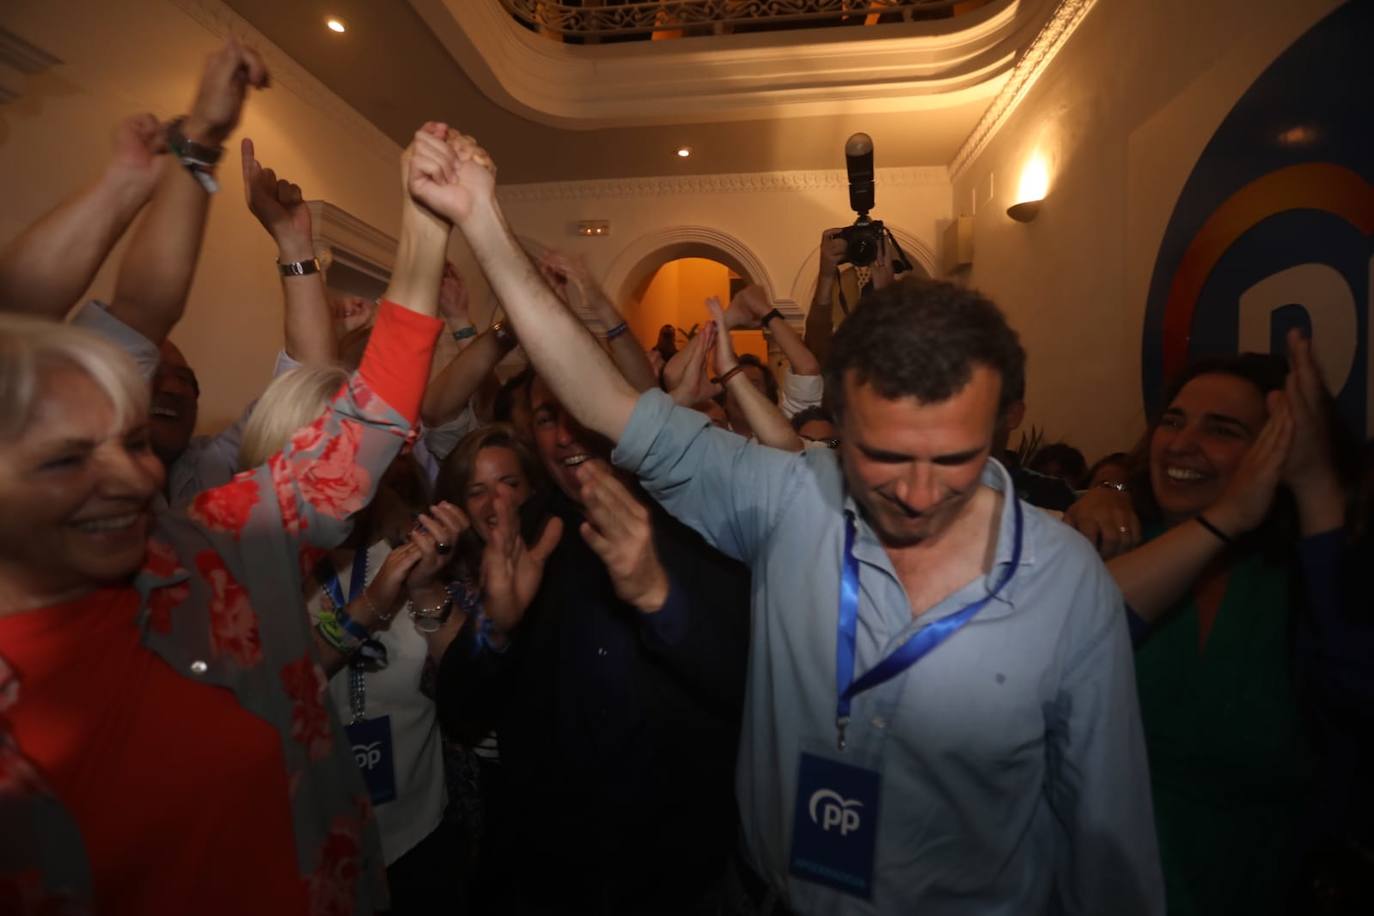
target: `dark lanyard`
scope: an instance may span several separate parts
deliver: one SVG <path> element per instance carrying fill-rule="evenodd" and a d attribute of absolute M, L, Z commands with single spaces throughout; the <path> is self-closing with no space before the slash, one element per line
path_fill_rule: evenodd
<path fill-rule="evenodd" d="M 343 610 L 349 601 L 343 595 L 336 568 L 327 555 L 317 568 L 317 576 L 327 596 L 336 610 Z M 368 557 L 368 548 L 362 547 L 355 551 L 350 577 L 349 599 L 358 596 L 367 585 Z"/>
<path fill-rule="evenodd" d="M 1014 541 L 1011 561 L 1004 574 L 988 594 L 951 615 L 942 618 L 917 631 L 902 645 L 859 678 L 854 680 L 855 649 L 859 598 L 859 563 L 853 552 L 856 529 L 854 513 L 846 512 L 844 560 L 840 590 L 836 653 L 837 707 L 836 720 L 838 749 L 843 751 L 846 746 L 844 734 L 849 718 L 852 698 L 906 671 L 965 625 L 1008 584 L 1019 564 L 1022 550 L 1023 519 L 1021 506 L 1013 491 L 1007 494 L 1014 507 Z"/>
<path fill-rule="evenodd" d="M 349 691 L 351 723 L 365 718 L 366 695 L 365 672 L 361 666 L 350 664 L 349 679 Z M 347 603 L 342 591 L 336 568 L 327 555 L 317 568 L 317 576 L 329 600 L 336 610 L 343 610 Z M 350 577 L 349 598 L 361 595 L 367 584 L 368 560 L 368 548 L 360 547 L 355 552 Z"/>

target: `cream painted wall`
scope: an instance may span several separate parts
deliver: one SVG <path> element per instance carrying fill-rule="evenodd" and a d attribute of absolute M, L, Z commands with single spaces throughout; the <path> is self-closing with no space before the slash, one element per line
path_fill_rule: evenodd
<path fill-rule="evenodd" d="M 204 246 L 185 317 L 172 335 L 201 378 L 200 430 L 213 432 L 235 417 L 267 382 L 281 339 L 281 293 L 274 265 L 275 246 L 245 207 L 237 142 L 252 136 L 262 161 L 301 185 L 307 197 L 326 199 L 394 238 L 399 227 L 398 147 L 265 43 L 226 9 L 203 3 L 265 52 L 275 85 L 252 96 L 218 175 L 222 187 L 211 208 Z M 123 0 L 101 3 L 66 0 L 7 0 L 0 9 L 0 25 L 65 62 L 53 69 L 27 78 L 20 98 L 0 106 L 0 175 L 5 175 L 0 221 L 0 239 L 12 236 L 102 169 L 112 126 L 125 115 L 149 110 L 164 119 L 187 111 L 206 55 L 221 43 L 214 22 L 203 24 L 169 0 Z M 105 296 L 112 290 L 119 248 L 93 283 L 92 295 Z"/>
<path fill-rule="evenodd" d="M 718 251 L 736 251 L 759 270 L 749 278 L 762 284 L 783 307 L 799 318 L 808 306 L 815 281 L 817 247 L 822 230 L 852 222 L 844 170 L 828 172 L 782 173 L 517 185 L 502 189 L 502 204 L 512 224 L 521 235 L 584 258 L 595 275 L 607 278 L 613 296 L 640 261 L 684 238 L 703 239 Z M 877 177 L 877 207 L 873 214 L 892 225 L 912 254 L 933 274 L 937 231 L 951 215 L 951 194 L 947 171 L 942 168 L 880 170 Z M 578 220 L 609 220 L 612 232 L 606 237 L 581 237 L 573 231 Z M 653 264 L 676 257 L 703 256 L 702 251 L 672 253 Z M 835 137 L 836 160 L 841 163 L 843 137 Z"/>
<path fill-rule="evenodd" d="M 971 281 L 1007 310 L 1029 353 L 1027 423 L 1042 426 L 1049 440 L 1062 437 L 1083 449 L 1090 461 L 1109 451 L 1129 447 L 1144 428 L 1140 383 L 1140 349 L 1146 294 L 1160 240 L 1183 183 L 1214 130 L 1247 87 L 1281 51 L 1339 3 L 1335 0 L 1295 0 L 1289 3 L 1256 3 L 1244 0 L 1100 0 L 986 149 L 953 182 L 956 211 L 974 215 L 974 259 Z M 1050 185 L 1040 217 L 1029 225 L 1008 219 L 1022 165 L 1038 152 L 1049 161 Z"/>

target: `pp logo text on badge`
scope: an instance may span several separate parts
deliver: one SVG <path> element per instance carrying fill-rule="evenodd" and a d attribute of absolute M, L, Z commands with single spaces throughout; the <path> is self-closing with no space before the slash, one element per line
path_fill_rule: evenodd
<path fill-rule="evenodd" d="M 861 822 L 859 810 L 863 804 L 859 799 L 845 799 L 838 793 L 830 789 L 821 789 L 812 794 L 809 805 L 811 820 L 827 832 L 833 827 L 838 827 L 841 837 L 859 829 Z"/>

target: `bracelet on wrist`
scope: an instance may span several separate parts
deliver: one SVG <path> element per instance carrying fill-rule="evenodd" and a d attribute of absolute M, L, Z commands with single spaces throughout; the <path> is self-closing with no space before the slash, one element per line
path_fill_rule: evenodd
<path fill-rule="evenodd" d="M 417 607 L 412 603 L 409 613 L 417 631 L 423 634 L 430 634 L 438 631 L 448 619 L 454 603 L 452 595 L 444 589 L 444 596 L 438 603 L 431 607 Z"/>
<path fill-rule="evenodd" d="M 1128 492 L 1127 485 L 1123 482 L 1106 480 L 1098 482 L 1097 487 L 1112 489 L 1123 493 Z"/>
<path fill-rule="evenodd" d="M 718 376 L 712 378 L 712 382 L 723 387 L 727 382 L 744 369 L 744 364 L 740 363 Z"/>
<path fill-rule="evenodd" d="M 316 629 L 327 643 L 342 654 L 349 655 L 358 649 L 370 636 L 368 629 L 351 618 L 343 608 L 335 608 L 326 611 L 320 615 L 316 623 Z"/>
<path fill-rule="evenodd" d="M 628 332 L 629 328 L 627 322 L 622 321 L 606 332 L 604 339 L 609 342 L 612 341 Z"/>
<path fill-rule="evenodd" d="M 308 259 L 284 263 L 278 263 L 279 272 L 283 278 L 307 276 L 319 273 L 321 269 L 319 258 L 313 257 Z"/>
<path fill-rule="evenodd" d="M 170 121 L 165 130 L 165 138 L 168 147 L 173 154 L 207 192 L 213 194 L 220 188 L 212 173 L 223 154 L 224 150 L 223 146 L 211 146 L 191 141 L 185 136 L 182 127 L 186 120 L 185 115 Z"/>
<path fill-rule="evenodd" d="M 784 316 L 779 309 L 774 308 L 762 316 L 760 320 L 760 327 L 766 329 L 771 321 L 775 318 L 785 320 Z"/>
<path fill-rule="evenodd" d="M 1226 546 L 1233 546 L 1235 542 L 1234 538 L 1226 533 L 1206 518 L 1203 514 L 1199 513 L 1194 518 L 1201 526 L 1215 536 Z"/>
<path fill-rule="evenodd" d="M 477 331 L 475 327 L 470 324 L 451 331 L 452 340 L 459 342 L 477 337 Z"/>

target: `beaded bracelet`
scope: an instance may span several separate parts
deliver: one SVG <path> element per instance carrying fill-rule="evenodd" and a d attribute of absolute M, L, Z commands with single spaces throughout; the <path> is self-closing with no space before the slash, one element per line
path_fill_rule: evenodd
<path fill-rule="evenodd" d="M 369 636 L 368 630 L 354 620 L 342 609 L 333 609 L 322 612 L 316 623 L 316 628 L 325 642 L 342 654 L 351 655 Z"/>

